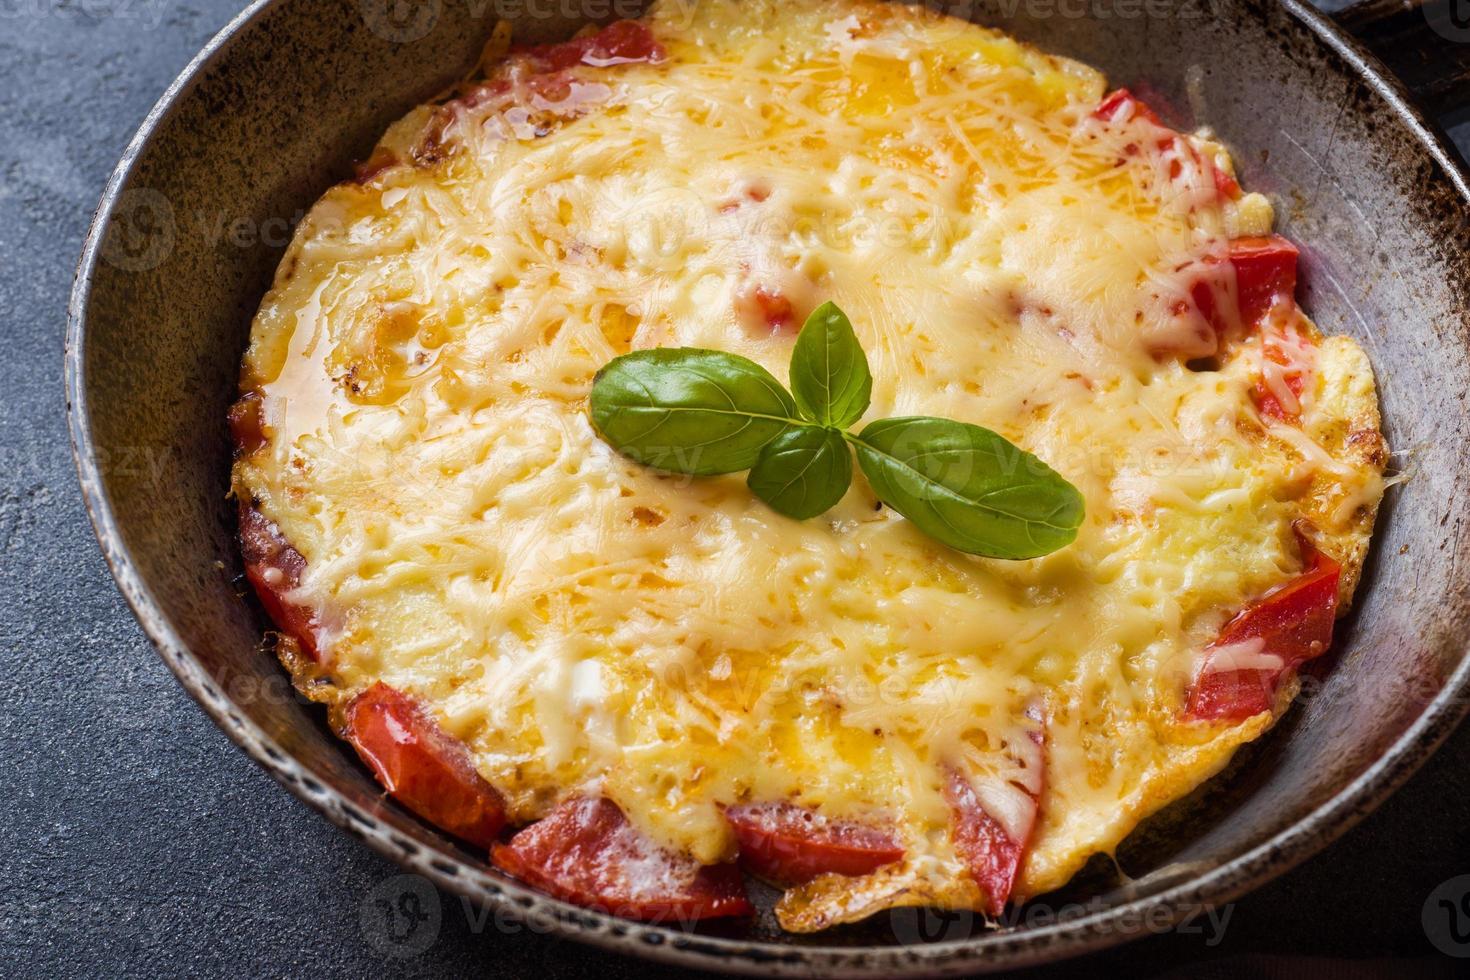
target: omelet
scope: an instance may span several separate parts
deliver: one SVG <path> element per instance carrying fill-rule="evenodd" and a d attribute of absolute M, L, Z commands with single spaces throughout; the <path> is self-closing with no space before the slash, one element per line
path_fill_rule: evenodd
<path fill-rule="evenodd" d="M 904 904 L 1000 911 L 1063 884 L 1094 854 L 1112 851 L 1146 816 L 1210 778 L 1289 707 L 1298 666 L 1323 652 L 1359 581 L 1388 458 L 1370 363 L 1353 339 L 1322 336 L 1295 304 L 1297 249 L 1273 233 L 1270 202 L 1238 187 L 1228 153 L 1205 132 L 1181 133 L 1093 69 L 926 9 L 857 0 L 671 1 L 561 45 L 522 48 L 500 27 L 473 77 L 391 127 L 355 179 L 331 188 L 303 219 L 255 319 L 231 422 L 240 448 L 233 472 L 247 572 L 278 627 L 283 661 L 395 797 L 521 879 L 565 900 L 646 919 L 750 915 L 742 873 L 781 884 L 780 925 L 809 932 Z M 736 476 L 682 477 L 639 465 L 601 441 L 587 414 L 592 379 L 615 356 L 653 347 L 701 347 L 745 356 L 783 379 L 801 321 L 827 300 L 846 310 L 873 369 L 869 418 L 928 414 L 988 427 L 1046 462 L 1082 493 L 1086 515 L 1073 543 L 1041 558 L 1012 561 L 963 554 L 922 533 L 858 479 L 826 515 L 799 522 L 771 510 Z"/>

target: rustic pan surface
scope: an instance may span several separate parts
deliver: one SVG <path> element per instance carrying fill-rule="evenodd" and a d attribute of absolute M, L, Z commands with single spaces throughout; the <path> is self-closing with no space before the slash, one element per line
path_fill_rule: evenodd
<path fill-rule="evenodd" d="M 1470 678 L 1465 650 L 1470 601 L 1467 521 L 1470 341 L 1470 187 L 1442 142 L 1376 67 L 1324 17 L 1294 0 L 1131 5 L 976 2 L 957 11 L 1103 69 L 1116 84 L 1147 83 L 1183 127 L 1206 119 L 1235 152 L 1243 183 L 1277 198 L 1281 231 L 1303 244 L 1304 305 L 1325 332 L 1357 336 L 1377 369 L 1388 439 L 1408 480 L 1388 495 L 1356 614 L 1340 626 L 1336 652 L 1277 730 L 1201 793 L 1168 809 L 1126 844 L 1120 859 L 1135 881 L 1121 885 L 1098 867 L 1006 929 L 989 932 L 969 916 L 901 912 L 811 937 L 780 935 L 765 916 L 749 930 L 688 931 L 641 925 L 575 909 L 521 887 L 382 797 L 378 787 L 327 729 L 319 711 L 294 695 L 262 639 L 263 618 L 242 593 L 228 490 L 229 444 L 224 424 L 251 318 L 296 218 L 369 147 L 386 124 L 457 77 L 476 57 L 497 5 L 428 0 L 394 21 L 388 0 L 266 0 L 249 8 L 202 52 L 153 110 L 109 182 L 79 268 L 69 315 L 67 382 L 75 454 L 92 518 L 120 588 L 171 669 L 229 736 L 293 792 L 400 864 L 458 893 L 544 921 L 559 933 L 626 952 L 715 969 L 878 976 L 995 969 L 1068 956 L 1163 927 L 1206 906 L 1224 902 L 1314 853 L 1366 813 L 1419 764 L 1463 715 Z M 534 16 L 535 4 L 501 4 L 522 38 L 555 39 L 569 35 L 578 21 Z"/>

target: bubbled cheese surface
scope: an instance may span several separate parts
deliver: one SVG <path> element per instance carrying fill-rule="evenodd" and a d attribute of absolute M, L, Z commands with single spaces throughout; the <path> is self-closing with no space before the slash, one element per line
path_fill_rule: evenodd
<path fill-rule="evenodd" d="M 1093 852 L 1111 850 L 1143 816 L 1214 774 L 1270 717 L 1230 727 L 1182 721 L 1180 707 L 1201 650 L 1232 612 L 1300 570 L 1290 523 L 1309 515 L 1335 558 L 1360 563 L 1381 485 L 1378 469 L 1342 449 L 1350 431 L 1378 431 L 1372 376 L 1357 345 L 1339 338 L 1320 348 L 1299 431 L 1263 423 L 1248 396 L 1262 359 L 1248 348 L 1210 372 L 1155 354 L 1191 337 L 1182 267 L 1240 235 L 1268 232 L 1271 208 L 1258 195 L 1223 202 L 1205 169 L 1127 151 L 1143 123 L 1093 118 L 1106 87 L 1101 74 L 957 21 L 862 2 L 703 2 L 655 8 L 651 22 L 667 61 L 582 68 L 556 93 L 415 111 L 384 138 L 398 165 L 328 192 L 304 221 L 255 322 L 242 385 L 263 394 L 268 445 L 236 465 L 236 492 L 253 497 L 309 562 L 298 593 L 326 625 L 319 697 L 342 700 L 378 679 L 421 698 L 525 822 L 573 792 L 604 791 L 653 839 L 713 862 L 733 851 L 718 804 L 788 798 L 837 818 L 879 819 L 897 827 L 911 859 L 889 877 L 918 900 L 969 905 L 974 892 L 950 844 L 941 766 L 1002 778 L 1022 710 L 1039 701 L 1049 719 L 1041 821 L 1017 893 L 1060 886 Z M 798 317 L 829 298 L 850 314 L 876 377 L 868 418 L 925 413 L 986 425 L 1042 458 L 1085 494 L 1088 515 L 1075 544 L 1040 560 L 1009 562 L 964 556 L 926 537 L 876 501 L 861 477 L 831 513 L 802 523 L 774 514 L 735 477 L 693 479 L 661 475 L 614 454 L 590 429 L 585 406 L 593 373 L 616 354 L 651 346 L 704 346 L 749 356 L 785 380 L 794 333 L 763 320 L 761 296 L 784 298 Z M 811 896 L 828 918 L 842 918 L 845 899 Z M 1193 138 L 1202 155 L 1230 166 L 1218 146 Z"/>

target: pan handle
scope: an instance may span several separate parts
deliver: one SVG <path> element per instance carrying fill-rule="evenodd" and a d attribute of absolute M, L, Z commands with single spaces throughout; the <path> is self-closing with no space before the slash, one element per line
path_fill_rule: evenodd
<path fill-rule="evenodd" d="M 1429 113 L 1448 123 L 1470 115 L 1470 0 L 1359 0 L 1333 14 L 1334 18 L 1394 72 Z"/>

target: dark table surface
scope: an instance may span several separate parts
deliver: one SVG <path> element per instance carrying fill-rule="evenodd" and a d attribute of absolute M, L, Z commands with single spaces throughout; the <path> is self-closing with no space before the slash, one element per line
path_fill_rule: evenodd
<path fill-rule="evenodd" d="M 114 590 L 80 503 L 68 447 L 61 374 L 65 302 L 80 244 L 103 182 L 148 107 L 203 43 L 237 11 L 242 0 L 0 0 L 0 314 L 6 351 L 0 361 L 0 601 L 4 648 L 0 681 L 0 976 L 229 974 L 358 976 L 382 973 L 654 977 L 674 972 L 495 923 L 447 895 L 420 906 L 430 912 L 409 956 L 386 932 L 375 900 L 401 891 L 394 866 L 343 834 L 280 788 L 227 740 L 174 682 Z M 1157 936 L 1051 971 L 1064 976 L 1127 971 L 1132 976 L 1448 976 L 1470 972 L 1470 960 L 1440 956 L 1421 918 L 1437 885 L 1470 871 L 1470 726 L 1463 727 L 1413 780 L 1357 828 L 1316 858 L 1219 913 L 1224 924 Z M 1430 932 L 1448 944 L 1442 920 L 1432 920 Z M 1470 148 L 1470 125 L 1455 135 Z"/>

